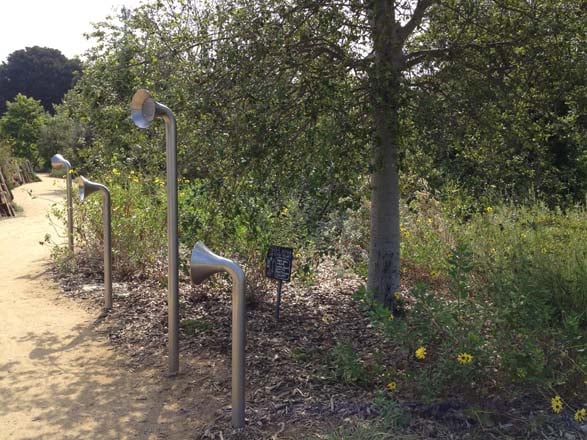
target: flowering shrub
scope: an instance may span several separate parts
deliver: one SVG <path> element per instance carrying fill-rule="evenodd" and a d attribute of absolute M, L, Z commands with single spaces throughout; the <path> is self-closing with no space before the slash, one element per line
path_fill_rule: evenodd
<path fill-rule="evenodd" d="M 395 316 L 372 300 L 370 293 L 363 289 L 357 295 L 367 313 L 389 337 L 390 344 L 400 347 L 403 356 L 391 368 L 405 390 L 430 398 L 458 394 L 475 400 L 498 393 L 510 395 L 533 393 L 536 397 L 555 391 L 550 407 L 555 414 L 562 413 L 567 407 L 575 412 L 575 420 L 584 419 L 587 414 L 576 407 L 584 396 L 587 372 L 587 245 L 583 238 L 587 233 L 584 210 L 550 211 L 540 206 L 525 208 L 487 206 L 467 222 L 449 222 L 438 209 L 431 217 L 432 208 L 422 209 L 416 207 L 414 213 L 427 213 L 419 219 L 415 214 L 402 225 L 403 263 L 424 251 L 406 254 L 406 250 L 417 248 L 431 234 L 437 234 L 422 250 L 432 245 L 441 247 L 446 259 L 442 264 L 418 258 L 417 270 L 430 273 L 428 279 L 440 281 L 432 284 L 416 283 L 397 295 L 399 314 Z M 443 225 L 435 230 L 430 225 Z M 407 264 L 408 271 L 415 268 Z"/>

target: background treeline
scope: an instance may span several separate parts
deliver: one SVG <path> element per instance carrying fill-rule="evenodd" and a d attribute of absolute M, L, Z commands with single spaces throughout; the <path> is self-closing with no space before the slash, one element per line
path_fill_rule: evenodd
<path fill-rule="evenodd" d="M 49 157 L 61 148 L 60 142 L 70 146 L 72 140 L 67 138 L 67 130 L 63 130 L 63 124 L 74 124 L 74 122 L 54 114 L 55 110 L 54 105 L 61 103 L 64 96 L 73 86 L 81 73 L 81 63 L 78 59 L 69 60 L 57 49 L 34 46 L 12 52 L 0 66 L 0 149 L 4 155 L 29 160 L 36 169 L 46 169 L 49 165 Z"/>

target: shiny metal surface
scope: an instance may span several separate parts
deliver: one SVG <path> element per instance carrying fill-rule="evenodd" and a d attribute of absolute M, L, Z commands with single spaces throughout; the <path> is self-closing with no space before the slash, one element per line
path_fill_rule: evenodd
<path fill-rule="evenodd" d="M 103 192 L 103 204 L 102 209 L 104 233 L 104 289 L 105 309 L 110 310 L 112 307 L 112 246 L 111 219 L 111 199 L 110 192 L 106 186 L 89 180 L 81 175 L 78 179 L 79 196 L 82 201 L 88 196 L 98 191 Z"/>
<path fill-rule="evenodd" d="M 141 128 L 148 128 L 156 116 L 156 103 L 147 90 L 143 89 L 138 89 L 135 93 L 131 101 L 131 118 L 136 125 Z"/>
<path fill-rule="evenodd" d="M 171 109 L 155 101 L 147 90 L 139 89 L 134 95 L 131 102 L 131 118 L 136 125 L 141 128 L 147 128 L 155 117 L 160 117 L 164 120 L 166 133 L 166 175 L 167 197 L 167 222 L 168 244 L 168 349 L 169 353 L 168 366 L 169 374 L 173 375 L 178 373 L 179 369 L 179 297 L 178 274 L 179 267 L 178 262 L 178 234 L 177 181 L 176 121 Z"/>
<path fill-rule="evenodd" d="M 56 169 L 60 169 L 64 167 L 69 170 L 70 168 L 71 170 L 71 165 L 69 161 L 64 158 L 61 154 L 56 154 L 51 157 L 51 164 L 52 168 Z"/>
<path fill-rule="evenodd" d="M 233 284 L 232 291 L 232 418 L 232 425 L 236 428 L 244 428 L 245 416 L 245 352 L 246 330 L 245 288 L 245 276 L 241 268 L 233 261 L 220 256 L 214 253 L 201 242 L 197 242 L 192 251 L 190 262 L 190 272 L 192 281 L 196 284 L 200 284 L 212 274 L 220 272 L 227 272 L 231 276 Z"/>
<path fill-rule="evenodd" d="M 55 169 L 59 169 L 66 168 L 66 179 L 67 197 L 68 241 L 68 246 L 71 253 L 74 249 L 73 230 L 73 217 L 72 194 L 72 189 L 71 166 L 70 162 L 64 158 L 61 154 L 56 154 L 51 157 L 51 167 Z"/>

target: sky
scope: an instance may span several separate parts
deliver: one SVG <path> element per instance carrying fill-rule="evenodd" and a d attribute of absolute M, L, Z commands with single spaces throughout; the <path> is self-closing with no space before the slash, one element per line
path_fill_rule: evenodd
<path fill-rule="evenodd" d="M 91 23 L 102 21 L 106 16 L 117 12 L 122 5 L 133 8 L 139 5 L 143 0 L 0 0 L 0 63 L 5 61 L 10 53 L 27 47 L 38 46 L 58 49 L 68 58 L 83 54 L 85 50 L 92 46 L 92 42 L 84 38 L 83 34 L 92 31 Z"/>

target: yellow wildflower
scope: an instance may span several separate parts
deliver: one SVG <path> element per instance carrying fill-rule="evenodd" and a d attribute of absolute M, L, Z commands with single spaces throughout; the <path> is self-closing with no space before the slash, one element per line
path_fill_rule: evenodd
<path fill-rule="evenodd" d="M 134 175 L 131 178 L 132 182 L 137 183 L 139 183 L 139 179 L 138 176 Z"/>
<path fill-rule="evenodd" d="M 113 168 L 112 170 L 112 174 L 116 176 L 119 176 L 120 174 L 119 170 L 117 168 Z"/>
<path fill-rule="evenodd" d="M 551 407 L 554 413 L 558 414 L 562 411 L 563 407 L 563 403 L 561 398 L 558 394 L 551 399 Z"/>
<path fill-rule="evenodd" d="M 587 415 L 587 410 L 584 408 L 578 409 L 575 413 L 574 417 L 577 422 L 583 422 L 585 419 Z"/>
<path fill-rule="evenodd" d="M 394 294 L 394 296 L 396 300 L 400 300 L 401 298 L 401 293 L 398 291 L 397 290 Z"/>
<path fill-rule="evenodd" d="M 388 390 L 392 392 L 396 390 L 397 386 L 396 382 L 392 381 L 388 383 L 386 387 Z"/>
<path fill-rule="evenodd" d="M 459 354 L 458 353 L 457 360 L 460 364 L 466 365 L 464 364 L 469 364 L 472 362 L 473 358 L 473 357 L 471 354 L 464 352 Z"/>
<path fill-rule="evenodd" d="M 394 320 L 394 315 L 392 311 L 389 315 L 389 319 L 388 317 L 389 320 Z"/>
<path fill-rule="evenodd" d="M 489 206 L 485 208 L 486 213 L 490 214 L 495 210 L 490 206 Z"/>
<path fill-rule="evenodd" d="M 425 359 L 427 353 L 426 350 L 427 349 L 423 346 L 421 346 L 416 350 L 415 355 L 417 359 L 421 360 Z"/>

